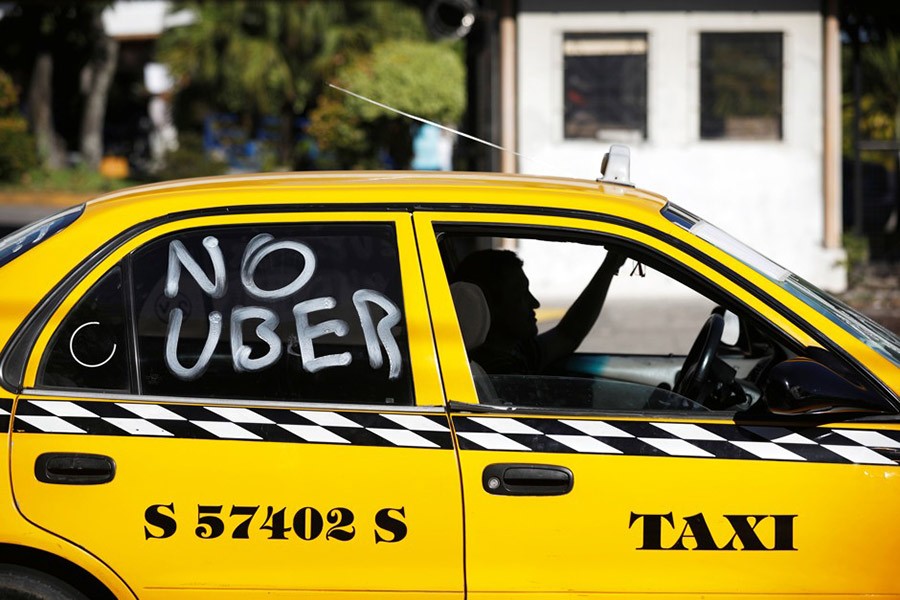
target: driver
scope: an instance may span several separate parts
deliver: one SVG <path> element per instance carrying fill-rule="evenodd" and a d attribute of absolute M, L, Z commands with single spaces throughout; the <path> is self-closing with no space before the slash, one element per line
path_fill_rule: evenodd
<path fill-rule="evenodd" d="M 489 249 L 475 252 L 467 256 L 454 271 L 453 281 L 465 281 L 478 285 L 483 292 L 490 311 L 490 328 L 484 343 L 470 353 L 470 358 L 476 362 L 489 374 L 509 374 L 532 375 L 541 374 L 550 366 L 573 353 L 585 338 L 601 312 L 612 278 L 624 262 L 625 257 L 609 249 L 605 260 L 576 300 L 554 328 L 539 335 L 535 311 L 540 304 L 530 291 L 522 260 L 512 251 Z"/>

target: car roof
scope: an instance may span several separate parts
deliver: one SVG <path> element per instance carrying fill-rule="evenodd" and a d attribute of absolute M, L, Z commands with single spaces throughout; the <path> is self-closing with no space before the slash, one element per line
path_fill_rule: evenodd
<path fill-rule="evenodd" d="M 602 208 L 609 209 L 618 202 L 646 204 L 649 209 L 657 211 L 665 205 L 666 199 L 658 194 L 615 183 L 556 177 L 462 172 L 382 171 L 347 171 L 343 172 L 268 173 L 188 179 L 140 186 L 107 194 L 87 203 L 89 209 L 126 203 L 138 203 L 151 197 L 157 199 L 178 194 L 182 211 L 207 206 L 210 199 L 218 206 L 259 205 L 287 203 L 304 204 L 316 199 L 245 196 L 242 192 L 266 191 L 273 192 L 323 189 L 362 190 L 390 190 L 400 193 L 397 202 L 409 202 L 422 188 L 456 190 L 467 189 L 526 191 L 560 196 L 560 207 L 568 206 L 574 210 L 596 210 L 602 207 L 595 203 L 601 196 L 608 204 Z M 465 198 L 465 204 L 506 204 L 529 205 L 528 199 L 508 200 L 494 196 L 473 195 Z M 367 204 L 384 204 L 385 199 L 374 195 L 341 196 L 340 203 Z M 430 197 L 418 198 L 417 202 L 461 204 L 459 198 Z M 593 198 L 586 205 L 572 204 L 572 194 Z M 236 192 L 208 199 L 202 198 L 214 192 Z M 538 204 L 544 206 L 550 197 L 545 196 Z"/>
<path fill-rule="evenodd" d="M 556 214 L 594 212 L 625 216 L 645 222 L 654 217 L 665 222 L 659 213 L 667 201 L 661 196 L 619 184 L 573 179 L 517 175 L 451 172 L 350 171 L 237 175 L 182 180 L 141 186 L 113 192 L 87 202 L 82 215 L 64 229 L 0 268 L 0 286 L 4 291 L 0 303 L 0 349 L 4 346 L 19 325 L 67 274 L 73 273 L 93 251 L 122 232 L 144 227 L 146 223 L 180 215 L 226 213 L 233 207 L 248 207 L 254 212 L 280 211 L 293 206 L 299 210 L 356 207 L 369 212 L 388 208 L 445 207 L 449 210 L 465 208 L 515 207 L 557 210 Z"/>

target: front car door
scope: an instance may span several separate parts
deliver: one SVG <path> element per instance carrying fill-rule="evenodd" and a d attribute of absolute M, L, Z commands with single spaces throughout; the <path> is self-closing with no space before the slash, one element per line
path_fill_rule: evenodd
<path fill-rule="evenodd" d="M 202 216 L 167 223 L 135 235 L 106 257 L 73 289 L 41 333 L 26 370 L 26 391 L 16 399 L 12 437 L 12 483 L 17 504 L 26 519 L 93 553 L 126 580 L 138 597 L 261 597 L 280 592 L 319 593 L 335 598 L 420 597 L 460 598 L 463 592 L 461 503 L 457 464 L 440 388 L 410 216 L 344 212 Z"/>
<path fill-rule="evenodd" d="M 612 223 L 541 215 L 512 215 L 502 214 L 419 212 L 416 225 L 432 314 L 452 316 L 435 324 L 445 386 L 460 454 L 465 511 L 468 598 L 511 598 L 582 597 L 593 594 L 656 598 L 661 592 L 694 598 L 716 593 L 726 597 L 768 598 L 822 594 L 845 598 L 859 593 L 900 595 L 892 559 L 900 548 L 900 531 L 886 512 L 900 497 L 897 461 L 900 433 L 896 416 L 880 416 L 876 420 L 779 418 L 751 411 L 772 365 L 818 345 L 811 336 L 718 270 L 650 231 Z M 716 306 L 730 309 L 752 325 L 755 341 L 747 352 L 718 349 L 716 368 L 733 391 L 721 383 L 714 396 L 687 398 L 677 393 L 690 338 L 672 367 L 672 355 L 581 352 L 547 376 L 485 374 L 464 347 L 469 342 L 453 319 L 454 305 L 449 284 L 459 255 L 493 237 L 564 244 L 569 261 L 550 267 L 574 274 L 583 259 L 598 265 L 610 248 L 631 258 L 612 282 L 612 291 L 660 279 L 661 272 L 709 296 L 697 330 Z M 527 265 L 553 255 L 553 251 L 524 254 Z M 616 326 L 616 315 L 600 313 L 600 327 Z M 573 245 L 582 245 L 580 259 L 568 253 Z M 664 322 L 656 333 L 664 340 L 669 333 Z M 638 317 L 653 322 L 652 310 Z M 637 304 L 640 294 L 623 300 Z M 533 284 L 540 274 L 529 272 Z"/>

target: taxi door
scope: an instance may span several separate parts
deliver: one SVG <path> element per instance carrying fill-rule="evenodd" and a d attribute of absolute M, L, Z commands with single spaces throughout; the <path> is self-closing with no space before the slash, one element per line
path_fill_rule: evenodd
<path fill-rule="evenodd" d="M 32 523 L 89 552 L 114 569 L 140 598 L 256 598 L 288 593 L 340 598 L 463 598 L 461 495 L 457 465 L 440 385 L 409 214 L 322 213 L 200 216 L 149 228 L 110 253 L 67 296 L 39 336 L 26 371 L 26 389 L 15 401 L 12 432 L 12 483 L 19 510 Z"/>
<path fill-rule="evenodd" d="M 780 598 L 818 594 L 846 598 L 860 593 L 898 595 L 900 590 L 893 563 L 900 544 L 897 525 L 885 512 L 900 496 L 897 464 L 884 449 L 900 447 L 897 423 L 838 426 L 741 424 L 731 415 L 697 412 L 580 410 L 516 405 L 516 398 L 503 396 L 503 406 L 479 404 L 437 238 L 450 231 L 473 232 L 479 236 L 514 237 L 530 226 L 543 238 L 579 230 L 660 251 L 722 286 L 735 286 L 679 249 L 618 225 L 546 215 L 416 213 L 416 225 L 445 387 L 460 456 L 465 510 L 467 597 L 472 599 L 581 598 L 590 595 L 641 598 L 677 597 Z M 745 295 L 747 304 L 760 303 Z"/>

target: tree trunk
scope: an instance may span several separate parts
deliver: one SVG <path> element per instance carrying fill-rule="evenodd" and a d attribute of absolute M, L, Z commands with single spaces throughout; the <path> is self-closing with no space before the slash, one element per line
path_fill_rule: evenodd
<path fill-rule="evenodd" d="M 65 165 L 65 152 L 64 145 L 55 132 L 53 113 L 53 58 L 49 51 L 39 53 L 35 61 L 27 100 L 32 129 L 36 139 L 39 154 L 43 164 L 47 169 L 62 169 Z"/>
<path fill-rule="evenodd" d="M 99 34 L 93 55 L 82 72 L 82 90 L 86 97 L 81 124 L 80 147 L 83 162 L 94 170 L 98 167 L 103 154 L 103 129 L 109 89 L 116 69 L 118 53 L 118 42 L 102 33 L 102 26 L 98 12 L 97 21 Z"/>

